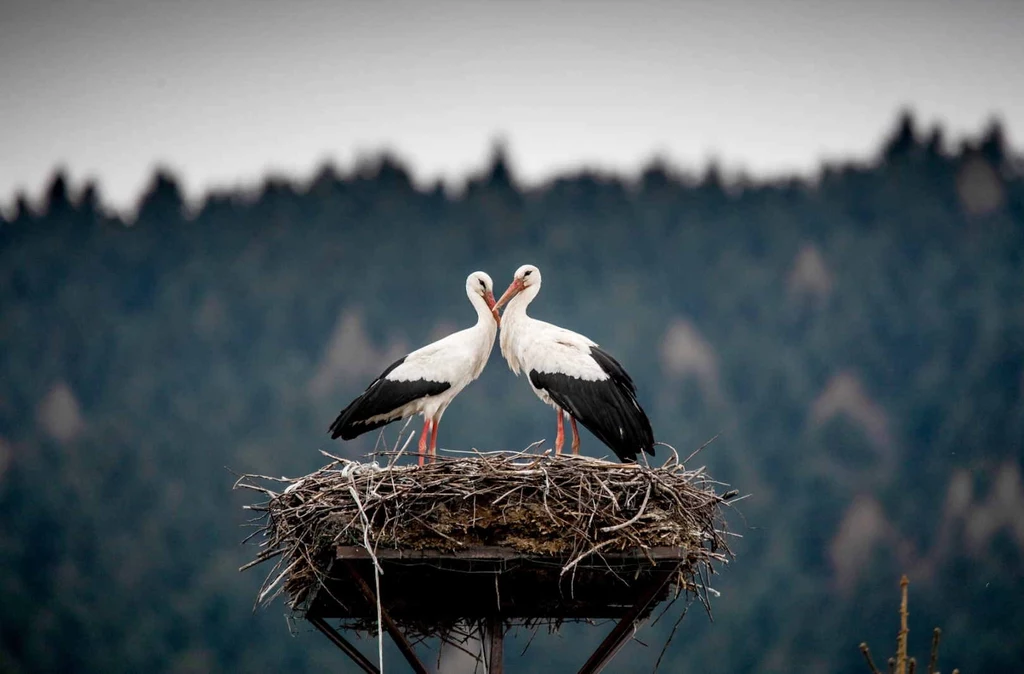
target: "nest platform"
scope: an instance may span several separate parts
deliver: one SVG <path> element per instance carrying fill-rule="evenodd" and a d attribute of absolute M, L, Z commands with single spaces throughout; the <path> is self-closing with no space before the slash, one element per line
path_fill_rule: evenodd
<path fill-rule="evenodd" d="M 413 652 L 411 642 L 429 637 L 447 638 L 469 625 L 487 636 L 488 672 L 501 672 L 501 638 L 510 626 L 558 625 L 567 621 L 618 620 L 616 626 L 580 672 L 598 672 L 659 603 L 686 595 L 708 604 L 708 577 L 729 559 L 721 508 L 736 492 L 717 493 L 720 486 L 701 469 L 688 470 L 673 456 L 662 467 L 615 463 L 587 457 L 516 452 L 474 453 L 463 458 L 443 458 L 425 466 L 402 464 L 400 452 L 378 455 L 385 463 L 363 463 L 332 457 L 332 463 L 309 475 L 293 479 L 246 475 L 236 485 L 262 493 L 266 499 L 247 508 L 254 511 L 262 550 L 244 569 L 276 559 L 263 585 L 257 604 L 286 594 L 289 607 L 322 631 L 366 672 L 378 670 L 326 621 L 334 619 L 341 628 L 365 631 L 387 629 L 416 672 L 427 672 Z"/>

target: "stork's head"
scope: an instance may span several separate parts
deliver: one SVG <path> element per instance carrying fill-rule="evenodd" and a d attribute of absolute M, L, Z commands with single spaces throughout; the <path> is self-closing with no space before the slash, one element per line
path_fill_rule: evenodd
<path fill-rule="evenodd" d="M 475 271 L 467 277 L 466 288 L 467 294 L 471 296 L 476 295 L 482 297 L 487 306 L 491 311 L 496 322 L 500 325 L 500 317 L 495 306 L 496 303 L 493 292 L 493 282 L 490 276 L 486 272 L 480 271 Z"/>
<path fill-rule="evenodd" d="M 539 287 L 541 282 L 541 274 L 538 268 L 533 265 L 528 264 L 520 267 L 516 271 L 512 282 L 502 296 L 495 305 L 495 309 L 499 308 L 525 289 L 533 287 Z"/>

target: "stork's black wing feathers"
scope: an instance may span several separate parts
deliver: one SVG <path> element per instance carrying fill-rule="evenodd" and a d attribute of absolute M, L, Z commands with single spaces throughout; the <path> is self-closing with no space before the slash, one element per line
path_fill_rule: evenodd
<path fill-rule="evenodd" d="M 635 384 L 618 362 L 608 354 L 596 347 L 591 347 L 591 354 L 609 378 L 605 380 L 585 380 L 559 373 L 547 373 L 534 370 L 529 372 L 530 381 L 536 388 L 545 390 L 553 401 L 581 423 L 614 452 L 622 462 L 634 462 L 641 451 L 654 455 L 654 439 L 651 424 L 636 398 Z"/>
<path fill-rule="evenodd" d="M 396 420 L 398 416 L 389 416 L 371 421 L 369 419 L 394 412 L 409 403 L 421 398 L 442 393 L 451 387 L 451 383 L 425 380 L 395 381 L 387 379 L 387 375 L 406 360 L 404 356 L 393 363 L 341 412 L 329 428 L 332 439 L 350 440 L 366 432 L 383 426 Z"/>
<path fill-rule="evenodd" d="M 626 388 L 635 400 L 636 388 L 634 383 L 630 376 L 614 358 L 609 354 L 596 346 L 591 346 L 591 355 L 601 368 L 614 380 Z"/>

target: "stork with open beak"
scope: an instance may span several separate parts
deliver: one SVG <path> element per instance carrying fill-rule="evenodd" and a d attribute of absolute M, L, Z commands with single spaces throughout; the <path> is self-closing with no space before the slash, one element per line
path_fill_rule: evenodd
<path fill-rule="evenodd" d="M 508 303 L 502 316 L 500 348 L 511 369 L 517 376 L 521 370 L 526 372 L 532 389 L 541 400 L 555 408 L 557 413 L 556 453 L 560 453 L 564 443 L 564 413 L 569 415 L 572 433 L 572 453 L 578 455 L 580 442 L 576 421 L 580 422 L 615 453 L 622 462 L 634 462 L 642 451 L 654 456 L 654 439 L 651 425 L 636 396 L 636 388 L 631 378 L 614 358 L 585 336 L 528 316 L 526 311 L 541 289 L 541 273 L 535 265 L 524 265 L 516 271 L 513 281 L 495 305 L 496 310 Z"/>
<path fill-rule="evenodd" d="M 490 275 L 477 270 L 467 277 L 465 291 L 477 314 L 477 321 L 473 326 L 447 336 L 410 353 L 392 364 L 340 413 L 329 429 L 332 439 L 348 440 L 397 420 L 420 414 L 425 418 L 419 442 L 419 464 L 423 465 L 425 456 L 436 457 L 437 431 L 440 420 L 451 401 L 469 384 L 480 376 L 491 352 L 500 320 L 493 293 L 493 283 Z"/>

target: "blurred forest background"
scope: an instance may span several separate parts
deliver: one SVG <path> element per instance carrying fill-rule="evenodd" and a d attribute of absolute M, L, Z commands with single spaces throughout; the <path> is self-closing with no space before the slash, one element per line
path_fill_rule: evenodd
<path fill-rule="evenodd" d="M 714 166 L 694 176 L 654 161 L 636 179 L 583 171 L 524 190 L 502 153 L 458 195 L 415 187 L 400 160 L 384 155 L 345 174 L 328 165 L 309 183 L 271 177 L 257 189 L 212 193 L 197 207 L 186 206 L 174 175 L 159 170 L 130 223 L 109 214 L 94 184 L 75 187 L 58 171 L 41 205 L 21 198 L 0 226 L 0 672 L 310 672 L 344 668 L 341 654 L 303 622 L 288 626 L 282 602 L 251 612 L 265 569 L 237 572 L 256 549 L 243 545 L 246 494 L 232 491 L 233 471 L 301 475 L 326 463 L 318 449 L 357 458 L 373 447 L 373 435 L 348 444 L 330 442 L 325 432 L 334 415 L 395 356 L 474 320 L 462 287 L 467 273 L 483 268 L 503 290 L 518 264 L 537 263 L 547 283 L 531 313 L 592 336 L 620 359 L 635 378 L 659 438 L 687 453 L 722 432 L 697 458 L 717 478 L 751 495 L 731 521 L 738 558 L 716 581 L 715 623 L 694 607 L 676 635 L 662 672 L 864 671 L 857 644 L 865 639 L 880 656 L 896 641 L 899 574 L 911 577 L 911 652 L 926 653 L 932 626 L 943 627 L 943 671 L 1009 672 L 1024 661 L 1024 162 L 994 125 L 955 147 L 905 113 L 872 162 L 825 165 L 813 180 L 727 180 Z M 553 418 L 495 352 L 481 379 L 447 413 L 440 438 L 446 448 L 517 449 L 553 433 Z M 578 666 L 605 630 L 566 626 L 560 636 L 541 634 L 512 671 L 556 671 Z M 672 625 L 668 620 L 640 633 L 607 671 L 649 671 Z M 605 456 L 605 447 L 585 433 L 583 453 Z"/>

